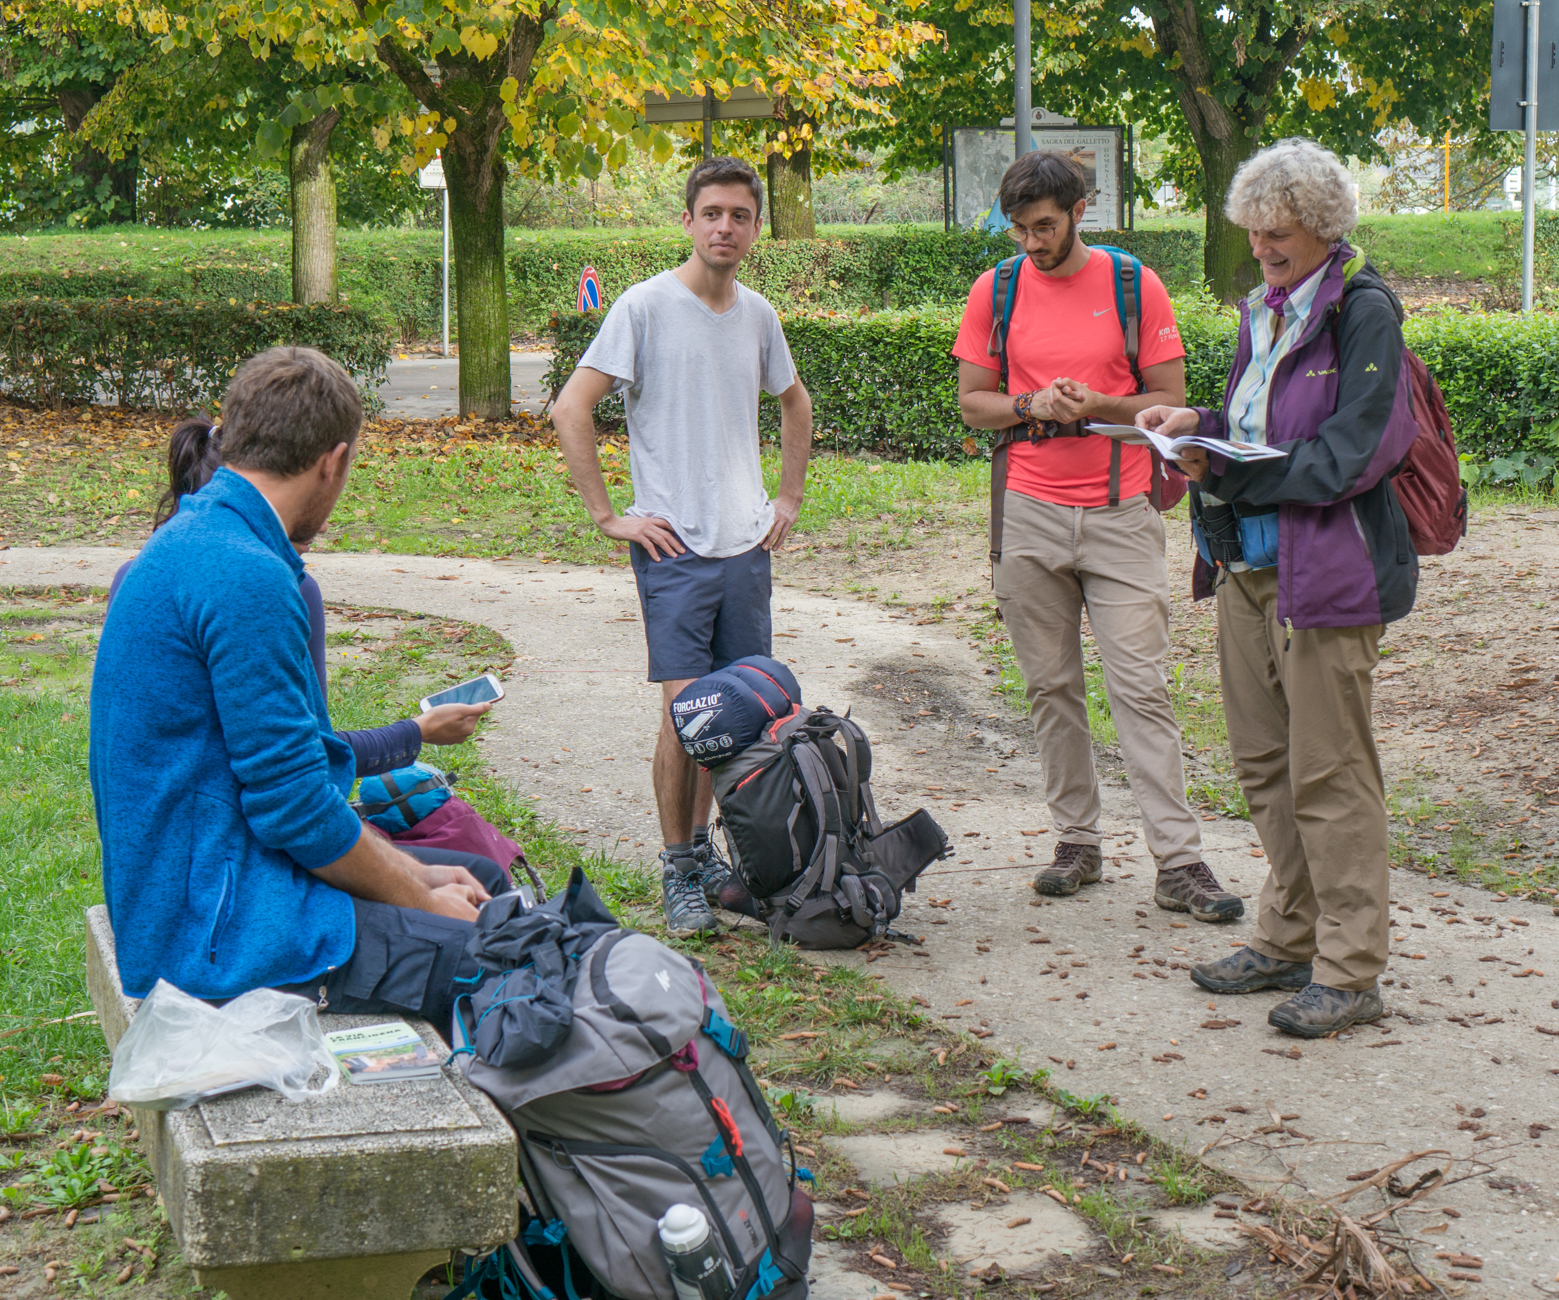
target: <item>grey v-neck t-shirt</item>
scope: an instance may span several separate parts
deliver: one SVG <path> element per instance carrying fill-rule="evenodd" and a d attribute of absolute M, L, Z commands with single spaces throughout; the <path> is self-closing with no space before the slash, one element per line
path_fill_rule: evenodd
<path fill-rule="evenodd" d="M 738 283 L 736 304 L 724 313 L 713 312 L 669 270 L 629 288 L 615 300 L 579 364 L 613 377 L 612 391 L 624 395 L 629 435 L 630 467 L 635 499 L 627 515 L 664 517 L 691 551 L 704 558 L 725 558 L 755 547 L 771 527 L 774 511 L 763 485 L 757 423 L 759 393 L 782 394 L 796 381 L 796 373 L 779 318 L 764 297 Z"/>

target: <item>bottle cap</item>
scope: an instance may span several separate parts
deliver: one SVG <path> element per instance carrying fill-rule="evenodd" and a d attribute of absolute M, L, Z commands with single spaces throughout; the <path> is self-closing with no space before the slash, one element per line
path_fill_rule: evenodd
<path fill-rule="evenodd" d="M 663 1243 L 670 1249 L 688 1249 L 707 1238 L 709 1229 L 705 1216 L 697 1208 L 684 1204 L 674 1204 L 658 1222 L 659 1234 Z"/>

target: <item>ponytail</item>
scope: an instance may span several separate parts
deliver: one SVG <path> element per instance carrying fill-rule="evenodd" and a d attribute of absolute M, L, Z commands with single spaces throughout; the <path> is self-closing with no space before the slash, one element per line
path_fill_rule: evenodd
<path fill-rule="evenodd" d="M 208 482 L 220 464 L 220 427 L 203 415 L 189 417 L 175 426 L 170 439 L 167 462 L 169 486 L 159 500 L 154 518 L 154 531 L 176 514 L 180 497 L 196 492 Z"/>

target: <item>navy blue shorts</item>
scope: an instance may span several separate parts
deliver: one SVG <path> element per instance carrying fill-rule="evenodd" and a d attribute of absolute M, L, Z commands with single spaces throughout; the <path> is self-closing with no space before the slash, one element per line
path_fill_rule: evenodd
<path fill-rule="evenodd" d="M 747 656 L 772 654 L 771 589 L 771 554 L 760 546 L 728 558 L 703 558 L 689 550 L 653 561 L 645 549 L 633 542 L 630 550 L 645 626 L 650 681 L 692 680 Z"/>
<path fill-rule="evenodd" d="M 313 980 L 280 989 L 318 1001 L 322 1011 L 338 1014 L 407 1015 L 428 1019 L 447 1043 L 451 1041 L 454 997 L 470 988 L 456 988 L 455 980 L 468 980 L 479 972 L 475 962 L 464 950 L 474 924 L 441 915 L 353 898 L 357 939 L 349 961 Z M 493 897 L 511 888 L 507 876 L 494 860 L 480 856 L 446 849 L 398 846 L 402 852 L 428 865 L 464 866 Z"/>

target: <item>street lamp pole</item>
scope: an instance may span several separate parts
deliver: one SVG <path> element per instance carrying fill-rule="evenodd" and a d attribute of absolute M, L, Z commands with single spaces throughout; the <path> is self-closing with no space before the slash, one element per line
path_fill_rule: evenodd
<path fill-rule="evenodd" d="M 1533 310 L 1534 290 L 1536 142 L 1538 116 L 1539 30 L 1540 0 L 1525 0 L 1526 14 L 1526 91 L 1523 102 L 1525 141 L 1523 186 L 1523 246 L 1522 313 L 1529 313 Z"/>
<path fill-rule="evenodd" d="M 1014 0 L 1014 30 L 1015 90 L 1014 113 L 1015 156 L 1019 158 L 1032 150 L 1031 29 L 1030 0 Z"/>

